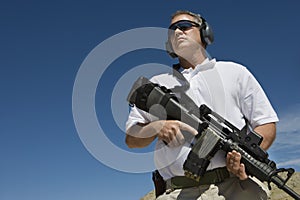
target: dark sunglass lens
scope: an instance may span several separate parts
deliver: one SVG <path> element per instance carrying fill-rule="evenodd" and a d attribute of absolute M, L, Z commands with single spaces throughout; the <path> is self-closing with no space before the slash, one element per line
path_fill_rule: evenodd
<path fill-rule="evenodd" d="M 171 30 L 176 30 L 177 28 L 177 23 L 173 24 L 168 28 Z"/>
<path fill-rule="evenodd" d="M 192 27 L 195 26 L 193 23 L 186 21 L 183 22 L 181 21 L 178 22 L 173 24 L 169 27 L 170 30 L 174 30 L 174 32 L 177 28 L 183 31 L 187 30 Z"/>
<path fill-rule="evenodd" d="M 183 31 L 185 31 L 189 29 L 194 25 L 188 22 L 185 22 L 183 23 L 178 24 L 178 28 Z"/>

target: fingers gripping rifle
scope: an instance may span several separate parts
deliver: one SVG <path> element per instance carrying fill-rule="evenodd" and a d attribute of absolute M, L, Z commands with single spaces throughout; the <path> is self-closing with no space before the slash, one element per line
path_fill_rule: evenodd
<path fill-rule="evenodd" d="M 183 166 L 186 176 L 199 181 L 206 171 L 211 159 L 218 150 L 222 150 L 228 152 L 235 150 L 240 153 L 242 157 L 241 162 L 245 165 L 247 174 L 257 177 L 259 180 L 268 182 L 270 188 L 270 183 L 274 183 L 279 188 L 283 190 L 295 199 L 300 200 L 300 195 L 287 186 L 286 183 L 295 171 L 291 168 L 286 169 L 282 168 L 278 169 L 275 162 L 268 159 L 268 154 L 260 147 L 263 137 L 251 130 L 248 134 L 245 126 L 241 131 L 205 105 L 201 105 L 199 109 L 194 102 L 182 102 L 174 95 L 170 89 L 151 82 L 146 78 L 140 77 L 134 84 L 129 94 L 127 99 L 130 105 L 134 105 L 138 108 L 144 111 L 149 112 L 160 119 L 167 119 L 179 120 L 189 125 L 198 130 L 198 134 L 194 139 L 191 145 L 191 150 Z M 280 172 L 284 172 L 287 174 L 285 178 L 279 175 Z M 165 108 L 165 112 L 162 112 L 161 107 Z M 159 109 L 151 109 L 154 107 Z"/>

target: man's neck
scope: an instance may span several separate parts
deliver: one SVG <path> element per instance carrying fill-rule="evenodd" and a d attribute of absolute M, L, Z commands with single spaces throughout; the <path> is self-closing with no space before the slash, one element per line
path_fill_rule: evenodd
<path fill-rule="evenodd" d="M 192 68 L 193 69 L 199 64 L 201 64 L 206 58 L 205 56 L 201 55 L 193 55 L 188 58 L 185 58 L 179 57 L 179 62 L 182 67 L 186 69 Z"/>

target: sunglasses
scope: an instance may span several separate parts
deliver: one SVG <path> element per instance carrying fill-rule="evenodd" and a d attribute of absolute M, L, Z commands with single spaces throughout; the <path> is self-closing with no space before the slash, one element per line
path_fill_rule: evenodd
<path fill-rule="evenodd" d="M 182 31 L 185 31 L 192 28 L 193 27 L 197 27 L 201 26 L 197 23 L 189 20 L 181 20 L 179 21 L 178 21 L 170 25 L 168 29 L 169 29 L 169 33 L 170 33 L 174 32 L 177 28 Z"/>

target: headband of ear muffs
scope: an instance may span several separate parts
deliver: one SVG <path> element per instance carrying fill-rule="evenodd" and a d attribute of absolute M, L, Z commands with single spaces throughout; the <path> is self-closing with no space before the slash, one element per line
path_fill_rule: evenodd
<path fill-rule="evenodd" d="M 205 47 L 208 45 L 212 44 L 214 40 L 214 37 L 213 32 L 211 28 L 205 19 L 199 15 L 202 21 L 201 25 L 199 27 L 200 36 L 201 40 Z M 168 37 L 167 43 L 166 41 L 165 46 L 166 50 L 171 57 L 174 58 L 178 57 L 175 53 L 172 47 L 172 45 Z"/>

